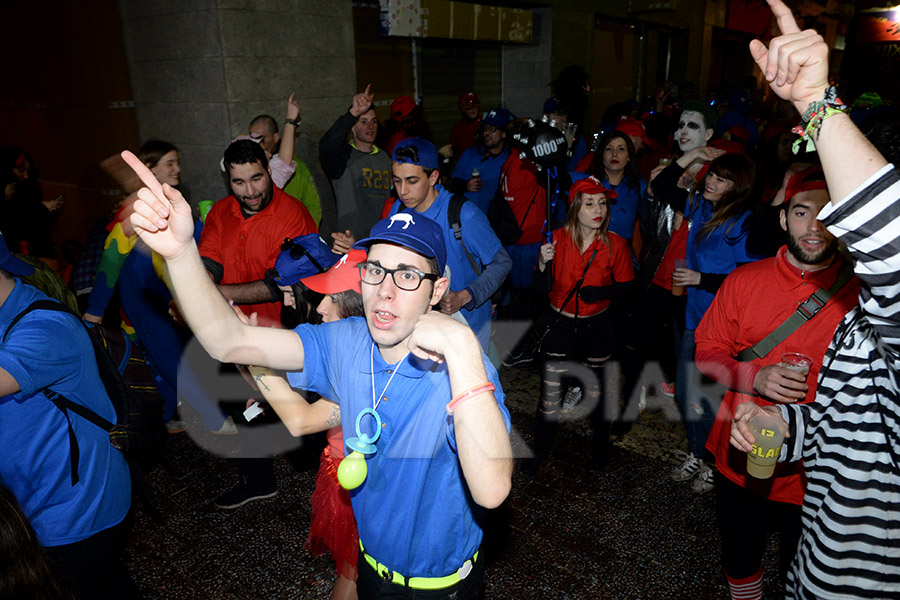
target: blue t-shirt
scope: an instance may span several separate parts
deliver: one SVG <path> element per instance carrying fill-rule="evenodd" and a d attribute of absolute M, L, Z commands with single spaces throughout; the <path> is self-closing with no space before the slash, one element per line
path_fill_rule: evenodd
<path fill-rule="evenodd" d="M 580 133 L 576 137 L 574 146 L 572 149 L 572 155 L 566 163 L 566 169 L 569 171 L 574 171 L 579 162 L 587 155 L 588 149 L 585 136 Z"/>
<path fill-rule="evenodd" d="M 467 181 L 472 178 L 472 173 L 475 168 L 481 171 L 479 175 L 483 183 L 481 190 L 474 192 L 466 191 L 464 195 L 486 214 L 493 198 L 498 190 L 502 168 L 509 155 L 509 150 L 506 146 L 501 153 L 495 156 L 487 152 L 482 154 L 478 147 L 469 147 L 461 156 L 453 172 L 453 177 Z"/>
<path fill-rule="evenodd" d="M 18 383 L 21 391 L 0 397 L 0 483 L 11 490 L 34 528 L 42 546 L 54 546 L 78 542 L 117 524 L 124 518 L 130 507 L 131 491 L 129 471 L 123 454 L 111 446 L 108 432 L 73 413 L 69 418 L 81 451 L 78 463 L 79 482 L 72 486 L 70 449 L 66 418 L 41 392 L 48 387 L 72 401 L 85 406 L 114 423 L 117 418 L 99 376 L 90 339 L 74 316 L 54 311 L 36 310 L 21 319 L 0 346 L 0 364 Z M 0 337 L 16 316 L 34 301 L 48 299 L 43 293 L 17 279 L 13 291 L 0 308 Z"/>
<path fill-rule="evenodd" d="M 368 553 L 392 570 L 407 576 L 438 577 L 453 573 L 478 550 L 482 540 L 483 509 L 472 500 L 463 475 L 457 452 L 452 418 L 445 409 L 452 396 L 447 365 L 421 360 L 410 354 L 400 364 L 377 409 L 384 426 L 374 455 L 367 459 L 368 475 L 364 482 L 350 494 L 360 538 Z M 314 326 L 303 324 L 294 330 L 301 338 L 304 351 L 304 371 L 287 373 L 291 386 L 317 392 L 340 403 L 344 440 L 356 436 L 355 423 L 360 410 L 373 407 L 372 375 L 370 369 L 373 341 L 364 318 L 352 317 L 337 322 Z M 374 394 L 382 393 L 394 371 L 394 365 L 386 364 L 376 346 L 374 350 Z M 490 381 L 496 386 L 495 396 L 508 430 L 510 421 L 498 375 L 484 354 L 482 359 Z M 362 431 L 371 435 L 373 420 L 367 416 L 362 423 Z"/>
<path fill-rule="evenodd" d="M 698 244 L 697 241 L 699 229 L 713 217 L 713 205 L 701 197 L 692 208 L 690 201 L 686 205 L 685 218 L 690 221 L 686 255 L 689 269 L 703 273 L 728 274 L 740 264 L 751 262 L 760 258 L 749 255 L 746 249 L 746 243 L 748 228 L 746 221 L 749 213 L 744 213 L 732 221 L 715 229 Z M 686 329 L 695 330 L 714 299 L 715 294 L 696 286 L 687 286 Z"/>
<path fill-rule="evenodd" d="M 463 250 L 462 245 L 456 240 L 448 222 L 447 214 L 452 193 L 439 185 L 434 187 L 438 192 L 438 196 L 429 208 L 420 214 L 437 222 L 443 229 L 447 255 L 447 264 L 451 270 L 450 289 L 457 292 L 467 288 L 471 282 L 478 278 Z M 462 205 L 460 216 L 463 242 L 466 248 L 481 266 L 491 263 L 502 247 L 485 214 L 472 203 L 467 202 Z M 469 308 L 463 307 L 460 312 L 475 333 L 483 349 L 488 349 L 490 342 L 491 318 L 492 309 L 489 298 L 484 298 L 479 306 Z M 395 214 L 404 206 L 398 199 L 391 208 L 390 215 Z M 473 300 L 477 301 L 475 293 L 470 289 Z"/>
<path fill-rule="evenodd" d="M 629 241 L 633 238 L 639 205 L 645 193 L 647 184 L 643 179 L 639 180 L 638 188 L 630 187 L 624 179 L 620 184 L 612 186 L 605 177 L 602 181 L 603 185 L 617 193 L 617 197 L 611 206 L 609 230 Z"/>

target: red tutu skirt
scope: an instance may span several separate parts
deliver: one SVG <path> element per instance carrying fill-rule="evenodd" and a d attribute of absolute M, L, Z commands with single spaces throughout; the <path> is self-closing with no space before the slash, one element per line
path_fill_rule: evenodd
<path fill-rule="evenodd" d="M 353 581 L 357 580 L 357 563 L 359 547 L 359 538 L 348 491 L 341 487 L 337 478 L 337 467 L 332 458 L 330 446 L 326 446 L 321 456 L 320 467 L 317 473 L 314 491 L 311 497 L 312 513 L 310 530 L 304 548 L 315 556 L 329 553 L 336 564 L 336 576 L 342 576 Z"/>

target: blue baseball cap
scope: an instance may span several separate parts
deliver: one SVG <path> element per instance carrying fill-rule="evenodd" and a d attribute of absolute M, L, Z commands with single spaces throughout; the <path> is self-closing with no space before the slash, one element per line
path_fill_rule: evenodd
<path fill-rule="evenodd" d="M 433 258 L 437 261 L 439 270 L 438 275 L 442 276 L 446 265 L 447 253 L 442 227 L 436 222 L 416 212 L 400 212 L 390 217 L 382 220 L 373 226 L 368 237 L 357 242 L 353 247 L 367 250 L 375 243 L 391 243 L 412 250 L 428 258 Z"/>
<path fill-rule="evenodd" d="M 563 113 L 567 113 L 567 108 L 565 104 L 560 99 L 553 97 L 546 99 L 543 108 L 543 114 Z"/>
<path fill-rule="evenodd" d="M 422 138 L 414 137 L 402 140 L 395 146 L 392 157 L 393 162 L 413 164 L 420 166 L 427 169 L 440 169 L 440 162 L 438 152 L 435 146 L 430 142 Z M 398 150 L 414 146 L 419 160 L 415 161 L 407 157 L 402 157 L 398 158 Z"/>
<path fill-rule="evenodd" d="M 292 285 L 298 283 L 301 279 L 327 271 L 339 260 L 340 256 L 333 252 L 316 232 L 306 235 L 293 238 L 286 238 L 281 247 L 281 251 L 276 260 L 275 269 L 277 275 L 273 280 L 279 285 Z"/>
<path fill-rule="evenodd" d="M 502 108 L 498 108 L 490 111 L 484 116 L 483 121 L 485 125 L 496 127 L 504 127 L 510 123 L 511 121 L 515 119 L 514 115 L 506 109 Z"/>
<path fill-rule="evenodd" d="M 34 267 L 22 260 L 14 256 L 10 251 L 1 233 L 0 236 L 0 269 L 12 274 L 22 276 L 31 276 L 34 272 Z"/>

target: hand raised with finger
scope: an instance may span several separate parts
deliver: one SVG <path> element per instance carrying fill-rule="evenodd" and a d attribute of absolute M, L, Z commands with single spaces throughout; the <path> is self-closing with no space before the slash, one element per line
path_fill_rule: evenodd
<path fill-rule="evenodd" d="M 763 72 L 773 91 L 780 97 L 793 103 L 799 112 L 803 113 L 810 102 L 821 100 L 828 85 L 828 48 L 822 37 L 814 30 L 800 31 L 795 19 L 789 8 L 780 0 L 767 0 L 777 21 L 781 35 L 770 41 L 768 48 L 758 40 L 753 40 L 750 44 L 750 52 L 755 62 Z"/>
<path fill-rule="evenodd" d="M 161 184 L 147 167 L 135 155 L 125 150 L 121 155 L 123 159 L 134 171 L 145 185 L 137 193 L 137 198 L 133 206 L 134 210 L 130 218 L 134 230 L 147 245 L 166 259 L 174 258 L 190 247 L 193 241 L 193 225 L 191 209 L 179 191 L 166 184 Z"/>
<path fill-rule="evenodd" d="M 351 107 L 349 112 L 353 116 L 358 118 L 370 108 L 373 102 L 374 96 L 371 92 L 371 84 L 369 84 L 363 92 L 356 94 L 353 98 Z"/>
<path fill-rule="evenodd" d="M 295 121 L 298 120 L 301 111 L 301 107 L 299 103 L 295 98 L 296 93 L 292 93 L 288 100 L 286 114 L 286 119 Z"/>

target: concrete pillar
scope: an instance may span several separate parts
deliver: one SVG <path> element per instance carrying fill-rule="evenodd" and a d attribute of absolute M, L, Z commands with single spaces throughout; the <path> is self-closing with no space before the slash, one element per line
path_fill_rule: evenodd
<path fill-rule="evenodd" d="M 552 30 L 551 8 L 532 9 L 534 20 L 532 44 L 526 46 L 522 45 L 506 44 L 502 46 L 502 74 L 503 105 L 518 117 L 540 118 L 544 100 L 550 96 L 550 82 L 553 76 L 551 70 Z"/>
<path fill-rule="evenodd" d="M 261 113 L 269 114 L 282 124 L 289 93 L 297 92 L 302 108 L 301 134 L 297 140 L 297 154 L 309 165 L 323 194 L 328 187 L 319 169 L 316 148 L 318 138 L 347 107 L 355 91 L 355 65 L 351 3 L 310 0 L 159 0 L 151 3 L 140 0 L 119 0 L 140 136 L 142 140 L 156 137 L 173 143 L 182 150 L 183 179 L 191 191 L 193 200 L 218 199 L 228 194 L 218 164 L 229 139 L 246 131 L 250 119 Z"/>

